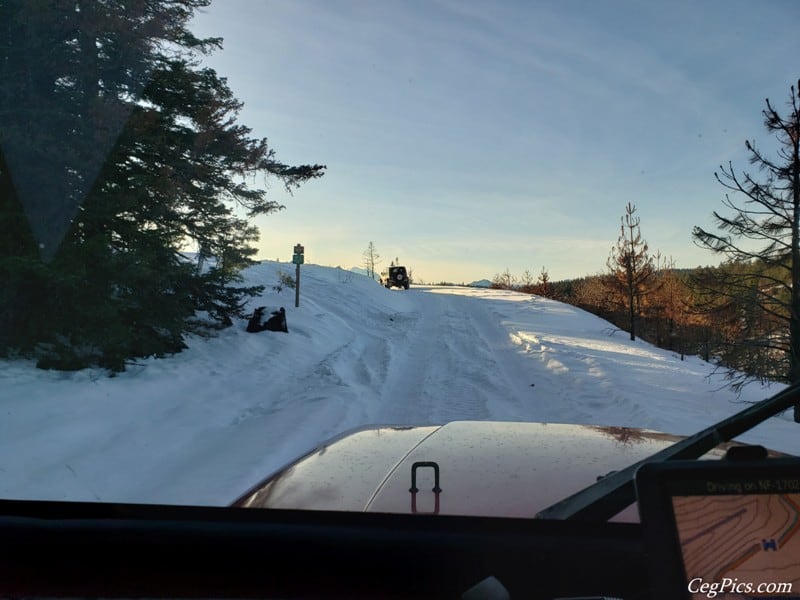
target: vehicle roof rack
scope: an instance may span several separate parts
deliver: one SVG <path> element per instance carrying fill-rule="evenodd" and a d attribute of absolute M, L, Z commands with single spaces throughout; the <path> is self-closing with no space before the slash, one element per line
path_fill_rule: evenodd
<path fill-rule="evenodd" d="M 635 501 L 634 474 L 641 464 L 674 460 L 696 459 L 721 443 L 726 442 L 747 431 L 769 418 L 800 403 L 800 383 L 796 383 L 782 391 L 671 446 L 622 470 L 612 473 L 590 486 L 540 511 L 536 517 L 540 519 L 602 521 L 608 520 Z"/>

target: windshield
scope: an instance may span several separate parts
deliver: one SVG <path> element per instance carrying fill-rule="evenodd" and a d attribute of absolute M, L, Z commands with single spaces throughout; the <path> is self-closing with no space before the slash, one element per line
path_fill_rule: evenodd
<path fill-rule="evenodd" d="M 686 436 L 695 433 L 800 380 L 799 246 L 791 203 L 798 200 L 798 7 L 795 3 L 473 2 L 166 0 L 32 3 L 8 0 L 0 9 L 0 498 L 227 506 L 336 435 L 368 429 L 337 464 L 307 477 L 368 478 L 348 511 L 380 505 L 393 468 L 419 445 L 421 461 L 438 452 L 462 463 L 440 473 L 469 480 L 471 464 L 503 464 L 497 475 L 551 484 L 550 495 L 528 515 Z M 737 438 L 782 453 L 800 454 L 797 426 L 787 411 Z M 588 426 L 536 433 L 519 426 L 541 423 Z"/>

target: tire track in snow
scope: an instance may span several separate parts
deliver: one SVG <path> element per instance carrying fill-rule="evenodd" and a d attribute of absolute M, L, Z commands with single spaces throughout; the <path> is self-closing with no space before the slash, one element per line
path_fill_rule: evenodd
<path fill-rule="evenodd" d="M 503 403 L 518 395 L 513 388 L 518 379 L 509 376 L 498 351 L 499 346 L 507 351 L 506 358 L 517 361 L 506 336 L 491 315 L 485 301 L 457 295 L 430 293 L 419 291 L 419 314 L 413 328 L 390 343 L 390 367 L 380 394 L 380 405 L 375 413 L 375 419 L 381 422 L 399 424 L 443 423 L 454 420 L 499 419 L 511 412 Z"/>
<path fill-rule="evenodd" d="M 546 332 L 546 326 L 543 331 L 517 331 L 510 334 L 520 353 L 535 360 L 529 361 L 535 370 L 537 394 L 548 399 L 549 405 L 542 405 L 542 411 L 531 416 L 532 420 L 550 420 L 552 413 L 557 420 L 578 423 L 597 424 L 597 414 L 606 412 L 609 406 L 615 406 L 629 421 L 647 424 L 648 413 L 639 398 L 625 393 L 624 382 L 619 380 L 619 368 L 609 369 L 609 356 L 630 356 L 635 363 L 637 353 L 647 354 L 648 350 L 639 348 L 631 349 L 612 340 L 599 347 L 597 342 L 586 338 L 576 339 Z M 581 334 L 590 336 L 597 333 L 588 331 Z M 618 347 L 617 351 L 612 350 L 613 345 Z"/>

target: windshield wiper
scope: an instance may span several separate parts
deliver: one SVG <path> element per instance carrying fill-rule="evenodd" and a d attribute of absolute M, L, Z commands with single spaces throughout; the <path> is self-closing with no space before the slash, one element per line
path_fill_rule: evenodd
<path fill-rule="evenodd" d="M 601 479 L 596 483 L 540 511 L 536 517 L 541 519 L 606 521 L 635 501 L 634 473 L 642 464 L 669 460 L 696 459 L 721 443 L 726 442 L 756 426 L 765 420 L 797 404 L 800 400 L 800 383 L 789 386 L 781 392 L 723 420 L 653 455 Z"/>

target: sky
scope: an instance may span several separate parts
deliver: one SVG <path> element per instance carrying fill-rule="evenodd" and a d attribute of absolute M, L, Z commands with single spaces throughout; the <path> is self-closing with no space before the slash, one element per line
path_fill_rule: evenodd
<path fill-rule="evenodd" d="M 37 369 L 33 360 L 9 359 L 0 363 L 0 498 L 214 505 L 226 505 L 273 472 L 338 434 L 364 425 L 430 425 L 462 420 L 564 423 L 649 429 L 680 435 L 691 435 L 781 390 L 785 386 L 750 384 L 738 397 L 709 363 L 663 350 L 612 329 L 609 323 L 578 308 L 547 299 L 505 290 L 415 286 L 408 290 L 388 290 L 348 270 L 310 265 L 303 267 L 300 306 L 295 308 L 293 293 L 272 290 L 286 263 L 265 262 L 244 271 L 246 285 L 266 285 L 265 295 L 252 300 L 248 308 L 285 306 L 289 332 L 246 333 L 243 319 L 213 337 L 187 336 L 187 350 L 166 359 L 141 358 L 113 378 L 100 368 L 66 372 Z M 790 411 L 766 421 L 737 439 L 796 455 L 800 454 L 799 428 Z M 587 448 L 572 447 L 557 469 L 549 462 L 534 469 L 544 488 L 559 489 L 566 470 L 573 472 L 590 463 L 604 472 L 636 462 L 624 446 L 614 453 L 615 464 L 579 459 Z"/>
<path fill-rule="evenodd" d="M 244 107 L 239 118 L 257 138 L 267 137 L 279 160 L 292 164 L 326 164 L 327 174 L 289 195 L 273 180 L 269 191 L 287 210 L 260 219 L 259 258 L 290 260 L 293 245 L 303 243 L 307 262 L 348 268 L 363 265 L 363 252 L 372 240 L 385 267 L 396 257 L 425 282 L 469 282 L 509 270 L 515 275 L 547 269 L 553 281 L 603 272 L 627 202 L 634 203 L 648 245 L 683 268 L 719 263 L 719 258 L 693 245 L 692 226 L 713 228 L 712 211 L 722 209 L 724 191 L 713 175 L 721 164 L 747 169 L 746 138 L 770 149 L 761 114 L 766 97 L 782 110 L 798 77 L 800 4 L 789 0 L 764 1 L 649 2 L 414 0 L 218 0 L 196 15 L 192 28 L 197 35 L 224 37 L 224 48 L 204 60 L 224 76 Z"/>

